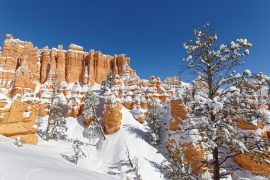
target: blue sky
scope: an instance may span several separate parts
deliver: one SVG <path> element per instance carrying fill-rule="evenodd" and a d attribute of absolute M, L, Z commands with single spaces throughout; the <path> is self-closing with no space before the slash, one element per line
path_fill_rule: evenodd
<path fill-rule="evenodd" d="M 242 68 L 248 68 L 255 72 L 262 71 L 269 75 L 270 65 L 270 0 L 174 0 L 112 0 L 80 0 L 72 1 L 48 0 L 44 1 L 34 0 L 2 0 L 0 6 L 0 39 L 3 40 L 6 33 L 11 33 L 14 37 L 33 42 L 37 46 L 41 48 L 47 45 L 50 47 L 57 47 L 58 44 L 63 44 L 65 48 L 71 43 L 75 43 L 83 46 L 86 51 L 90 49 L 100 50 L 106 54 L 125 54 L 131 58 L 132 66 L 140 77 L 146 78 L 152 75 L 156 75 L 162 78 L 172 75 L 178 75 L 181 70 L 182 59 L 186 54 L 181 44 L 186 41 L 193 38 L 193 32 L 194 28 L 209 22 L 214 30 L 218 33 L 220 42 L 228 43 L 237 38 L 247 38 L 253 45 L 250 56 L 244 60 L 248 63 Z M 185 75 L 180 75 L 182 79 L 187 81 L 191 78 Z"/>

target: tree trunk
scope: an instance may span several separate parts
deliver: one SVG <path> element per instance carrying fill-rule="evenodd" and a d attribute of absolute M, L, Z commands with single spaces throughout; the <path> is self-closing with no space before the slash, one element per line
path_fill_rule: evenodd
<path fill-rule="evenodd" d="M 50 126 L 49 122 L 50 120 L 50 116 L 48 119 L 48 123 L 46 131 L 46 141 L 50 140 L 49 139 L 49 134 Z"/>
<path fill-rule="evenodd" d="M 214 175 L 213 179 L 216 180 L 220 180 L 219 163 L 219 156 L 218 147 L 215 147 L 212 152 L 213 158 L 214 158 L 213 167 L 213 173 Z M 213 87 L 213 78 L 210 65 L 209 67 L 208 65 L 207 72 L 208 77 L 207 79 L 208 91 L 208 98 L 212 100 L 214 99 L 215 95 L 215 93 Z M 212 123 L 215 123 L 216 119 L 215 120 L 215 115 L 210 110 L 210 119 Z"/>
<path fill-rule="evenodd" d="M 102 134 L 104 140 L 106 140 L 106 137 L 102 127 L 100 126 L 99 128 Z"/>
<path fill-rule="evenodd" d="M 219 164 L 219 156 L 218 147 L 216 147 L 213 151 L 212 153 L 213 157 L 215 160 L 213 163 L 213 168 L 214 178 L 212 179 L 216 180 L 220 180 Z"/>
<path fill-rule="evenodd" d="M 51 117 L 51 108 L 55 98 L 56 92 L 57 94 L 56 89 L 56 76 L 58 75 L 54 75 L 53 80 L 53 92 L 50 105 L 49 114 L 47 126 L 46 133 L 46 141 L 50 140 L 49 139 L 49 133 L 51 126 L 50 128 L 51 124 L 50 125 Z"/>

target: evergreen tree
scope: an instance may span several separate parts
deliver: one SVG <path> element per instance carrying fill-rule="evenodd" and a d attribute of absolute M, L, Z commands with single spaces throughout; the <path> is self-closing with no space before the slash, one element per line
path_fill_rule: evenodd
<path fill-rule="evenodd" d="M 137 157 L 136 156 L 132 158 L 128 148 L 126 145 L 127 155 L 128 160 L 131 170 L 132 170 L 134 171 L 135 177 L 136 180 L 142 180 L 142 177 L 140 173 L 139 172 L 139 166 L 138 161 L 139 161 Z"/>
<path fill-rule="evenodd" d="M 114 82 L 114 76 L 112 72 L 113 71 L 109 71 L 109 72 L 106 77 L 106 79 L 102 81 L 101 85 L 101 89 L 104 91 L 112 88 L 112 87 L 114 83 L 113 80 Z"/>
<path fill-rule="evenodd" d="M 236 123 L 236 119 L 240 119 L 248 123 L 254 121 L 258 121 L 263 124 L 264 121 L 258 107 L 258 99 L 254 90 L 250 91 L 251 90 L 247 83 L 246 79 L 250 77 L 250 72 L 246 71 L 242 74 L 236 73 L 233 69 L 242 64 L 241 58 L 249 54 L 249 49 L 252 45 L 245 39 L 238 39 L 227 45 L 221 44 L 220 46 L 216 46 L 217 35 L 211 32 L 208 24 L 201 29 L 197 28 L 194 32 L 196 39 L 183 44 L 188 54 L 186 60 L 188 69 L 194 74 L 198 76 L 197 83 L 201 85 L 196 91 L 194 100 L 189 103 L 188 108 L 191 121 L 188 122 L 186 133 L 200 134 L 202 140 L 198 140 L 199 145 L 202 143 L 212 155 L 213 159 L 209 161 L 208 167 L 213 171 L 213 180 L 218 180 L 227 175 L 220 172 L 224 169 L 224 164 L 229 158 L 245 152 L 252 153 L 260 152 L 261 155 L 267 153 L 266 149 L 268 145 L 256 135 L 249 137 L 242 134 L 238 129 Z M 253 156 L 259 161 L 263 160 L 265 156 Z"/>
<path fill-rule="evenodd" d="M 15 140 L 14 145 L 16 145 L 18 147 L 22 147 L 23 145 L 23 141 L 21 137 L 19 136 L 17 136 Z"/>
<path fill-rule="evenodd" d="M 96 118 L 96 110 L 99 103 L 99 98 L 97 94 L 92 90 L 91 89 L 87 91 L 84 97 L 84 108 L 83 115 L 85 118 L 89 118 L 94 119 Z"/>
<path fill-rule="evenodd" d="M 46 133 L 46 138 L 47 142 L 49 139 L 56 139 L 54 140 L 62 139 L 66 137 L 66 133 L 67 129 L 66 122 L 64 115 L 64 111 L 63 104 L 60 98 L 59 97 L 54 95 L 50 109 L 49 115 L 47 128 Z"/>
<path fill-rule="evenodd" d="M 50 139 L 54 139 L 56 140 L 61 139 L 66 137 L 65 132 L 66 134 L 67 129 L 66 122 L 64 114 L 64 105 L 57 93 L 57 89 L 59 88 L 59 83 L 57 80 L 57 74 L 53 74 L 52 79 L 52 95 L 50 104 L 48 122 L 46 132 L 46 141 L 48 141 Z"/>
<path fill-rule="evenodd" d="M 186 161 L 183 153 L 181 148 L 179 147 L 178 147 L 171 152 L 167 160 L 164 160 L 161 164 L 161 171 L 166 179 L 173 180 L 190 180 L 199 179 L 194 172 L 190 164 Z"/>
<path fill-rule="evenodd" d="M 97 112 L 96 112 L 98 104 L 99 104 L 99 98 L 97 94 L 90 89 L 90 90 L 86 92 L 84 99 L 84 109 L 83 114 L 85 118 L 89 118 L 93 120 L 92 121 L 88 127 L 86 129 L 85 133 L 88 138 L 89 138 L 89 142 L 90 142 L 92 138 L 97 137 L 103 140 L 107 139 L 106 138 L 103 129 L 102 120 L 101 118 L 97 116 Z M 101 146 L 101 140 L 100 142 L 99 140 L 97 145 Z"/>
<path fill-rule="evenodd" d="M 76 139 L 76 141 L 75 139 L 72 143 L 72 147 L 74 152 L 74 155 L 71 156 L 71 161 L 73 161 L 77 166 L 79 159 L 81 159 L 86 157 L 86 156 L 84 152 L 82 150 L 80 146 L 84 145 L 83 144 L 82 142 Z"/>
<path fill-rule="evenodd" d="M 153 145 L 157 145 L 160 143 L 161 129 L 161 122 L 160 111 L 159 107 L 160 105 L 157 101 L 153 100 L 151 100 L 149 104 L 149 109 L 146 117 L 146 121 L 148 125 L 148 136 L 150 141 Z"/>

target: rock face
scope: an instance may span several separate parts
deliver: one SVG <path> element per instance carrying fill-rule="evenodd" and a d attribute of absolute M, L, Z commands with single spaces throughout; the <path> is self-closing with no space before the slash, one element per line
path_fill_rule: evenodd
<path fill-rule="evenodd" d="M 269 152 L 266 156 L 262 156 L 262 154 L 257 153 L 245 152 L 247 153 L 236 155 L 238 156 L 233 157 L 233 160 L 241 167 L 255 174 L 263 176 L 270 176 L 270 164 L 267 160 L 268 158 L 269 160 Z M 235 116 L 234 119 L 238 128 L 241 133 L 242 136 L 247 138 L 250 137 L 254 137 L 268 141 L 270 140 L 269 133 L 269 122 L 265 124 L 260 121 L 258 121 L 255 123 L 249 123 L 246 121 L 242 120 L 240 116 Z M 269 93 L 264 91 L 270 91 L 264 88 L 259 84 L 254 84 L 253 87 L 255 91 L 259 94 L 257 98 L 262 100 L 258 102 L 258 108 L 262 113 L 262 118 L 268 119 L 270 114 L 268 110 L 267 103 L 265 100 L 269 98 Z M 254 157 L 256 157 L 259 156 L 263 157 L 266 160 L 258 163 Z M 255 141 L 254 144 L 256 143 Z"/>
<path fill-rule="evenodd" d="M 21 136 L 24 142 L 35 144 L 37 141 L 36 130 L 32 128 L 38 115 L 42 116 L 47 115 L 51 97 L 53 84 L 56 82 L 60 83 L 57 92 L 65 99 L 68 109 L 67 114 L 71 116 L 76 117 L 81 114 L 83 105 L 82 98 L 87 89 L 95 83 L 101 83 L 106 77 L 110 70 L 116 76 L 120 76 L 124 74 L 133 78 L 137 74 L 130 67 L 130 60 L 124 54 L 112 56 L 105 55 L 98 51 L 94 51 L 84 52 L 83 47 L 73 44 L 69 45 L 68 50 L 63 50 L 63 46 L 59 44 L 58 48 L 49 49 L 48 47 L 41 49 L 34 47 L 32 43 L 15 39 L 8 33 L 3 43 L 2 52 L 0 48 L 0 91 L 1 95 L 0 100 L 0 134 L 15 138 Z M 115 131 L 108 128 L 108 133 Z"/>
<path fill-rule="evenodd" d="M 185 122 L 189 120 L 187 115 L 188 113 L 181 99 L 174 99 L 170 101 L 171 115 L 169 127 L 169 130 L 167 142 L 167 147 L 170 152 L 174 152 L 175 151 L 177 152 L 175 148 L 178 146 L 183 147 L 183 151 L 182 152 L 185 156 L 186 161 L 194 168 L 192 169 L 199 169 L 199 171 L 203 170 L 203 168 L 199 168 L 204 165 L 200 163 L 205 161 L 206 157 L 205 153 L 200 146 L 198 146 L 194 141 L 193 143 L 193 138 L 188 137 L 193 135 L 186 135 L 184 131 L 184 127 Z"/>
<path fill-rule="evenodd" d="M 267 161 L 259 163 L 251 157 L 253 157 L 257 155 L 255 154 L 246 153 L 244 154 L 240 154 L 234 157 L 233 158 L 234 161 L 241 167 L 247 170 L 248 170 L 254 174 L 256 174 L 262 176 L 270 176 L 270 163 L 266 162 Z M 249 124 L 239 118 L 236 119 L 236 120 L 239 130 L 243 131 L 243 136 L 248 137 L 253 136 L 251 137 L 256 137 L 264 139 L 267 141 L 269 141 L 270 140 L 268 134 L 267 127 L 261 124 L 253 125 L 254 124 Z M 264 158 L 267 159 L 267 158 L 268 157 Z"/>
<path fill-rule="evenodd" d="M 270 174 L 270 167 L 269 163 L 266 162 L 258 163 L 254 160 L 253 160 L 251 155 L 245 154 L 240 154 L 233 158 L 235 162 L 236 162 L 243 168 L 248 170 L 254 174 L 256 174 L 262 176 L 267 176 L 267 178 Z"/>
<path fill-rule="evenodd" d="M 121 125 L 122 115 L 121 111 L 122 105 L 120 101 L 115 95 L 115 94 L 109 91 L 107 91 L 105 95 L 105 99 L 103 116 L 105 131 L 107 134 L 111 134 L 119 130 Z"/>
<path fill-rule="evenodd" d="M 112 71 L 114 75 L 121 75 L 125 72 L 128 72 L 132 76 L 134 72 L 129 66 L 129 58 L 125 57 L 125 55 L 121 55 L 113 57 L 105 55 L 98 51 L 96 52 L 92 50 L 88 52 L 84 52 L 82 47 L 77 45 L 71 44 L 67 51 L 62 50 L 61 46 L 56 49 L 49 50 L 48 48 L 41 50 L 41 59 L 40 82 L 44 83 L 51 78 L 52 75 L 56 75 L 59 82 L 60 81 L 64 81 L 68 83 L 79 82 L 84 84 L 93 83 L 101 83 L 105 79 L 107 74 Z M 127 68 L 129 70 L 123 70 Z"/>
<path fill-rule="evenodd" d="M 158 77 L 152 77 L 146 81 L 142 81 L 130 67 L 130 59 L 123 54 L 111 56 L 102 54 L 101 52 L 92 50 L 88 51 L 84 51 L 83 47 L 73 44 L 68 47 L 68 50 L 64 50 L 62 44 L 55 48 L 49 49 L 47 46 L 42 49 L 35 48 L 32 43 L 13 38 L 9 33 L 4 41 L 2 51 L 0 51 L 0 91 L 7 99 L 11 107 L 15 101 L 19 103 L 28 104 L 38 104 L 39 107 L 31 117 L 32 126 L 37 115 L 42 116 L 48 115 L 50 103 L 54 87 L 57 82 L 57 93 L 62 97 L 67 107 L 67 115 L 74 117 L 81 115 L 83 108 L 83 97 L 88 88 L 95 83 L 101 83 L 106 77 L 110 70 L 114 76 L 115 85 L 111 92 L 119 99 L 119 103 L 110 102 L 106 102 L 104 113 L 105 129 L 107 133 L 112 133 L 118 130 L 121 124 L 121 110 L 122 104 L 130 110 L 133 115 L 139 122 L 144 123 L 147 113 L 148 101 L 153 100 L 164 102 L 170 98 L 172 94 L 169 90 L 164 88 L 162 83 Z M 2 133 L 11 136 L 26 136 L 27 134 L 32 135 L 36 133 L 30 129 L 19 131 L 15 133 L 9 133 L 6 125 L 0 125 L 3 130 Z M 9 124 L 7 113 L 11 113 L 11 109 L 6 109 L 2 117 L 4 123 Z M 19 114 L 24 112 L 17 106 L 13 106 L 12 113 Z M 26 120 L 19 115 L 17 120 L 22 122 Z M 166 84 L 166 86 L 175 84 L 175 80 Z M 4 100 L 0 105 L 6 106 Z M 30 140 L 24 140 L 27 142 L 35 142 Z M 85 123 L 89 125 L 89 121 Z"/>
<path fill-rule="evenodd" d="M 114 57 L 105 55 L 98 51 L 96 52 L 92 50 L 88 52 L 83 52 L 83 47 L 73 44 L 70 45 L 67 51 L 63 50 L 63 46 L 59 45 L 58 48 L 48 49 L 48 47 L 41 49 L 35 48 L 31 42 L 22 41 L 17 39 L 13 39 L 12 35 L 8 34 L 4 42 L 3 43 L 2 52 L 0 52 L 0 68 L 1 87 L 12 87 L 16 89 L 17 86 L 13 84 L 15 80 L 19 81 L 18 84 L 19 88 L 23 84 L 22 80 L 28 83 L 38 81 L 42 84 L 52 79 L 53 74 L 57 76 L 58 81 L 64 81 L 68 83 L 76 82 L 77 81 L 84 84 L 91 83 L 101 83 L 101 82 L 111 70 L 114 75 L 121 75 L 128 72 L 130 76 L 134 76 L 134 72 L 130 67 L 130 59 L 124 55 L 115 55 Z M 17 79 L 20 75 L 21 79 Z M 30 84 L 25 86 L 31 86 Z"/>
<path fill-rule="evenodd" d="M 38 115 L 39 110 L 39 106 L 37 105 L 25 103 L 17 101 L 13 101 L 15 102 L 7 102 L 6 106 L 0 109 L 0 115 L 1 113 L 0 122 L 0 134 L 13 138 L 15 138 L 19 135 L 21 137 L 24 143 L 36 144 L 37 142 L 36 129 L 34 128 L 36 116 Z M 6 102 L 3 98 L 1 103 Z"/>

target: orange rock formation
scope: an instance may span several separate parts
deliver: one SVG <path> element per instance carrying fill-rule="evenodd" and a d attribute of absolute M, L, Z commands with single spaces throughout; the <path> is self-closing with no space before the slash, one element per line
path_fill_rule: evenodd
<path fill-rule="evenodd" d="M 179 144 L 177 144 L 177 141 L 179 141 L 179 138 L 185 138 L 183 134 L 179 133 L 178 134 L 177 136 L 173 135 L 174 134 L 182 129 L 181 125 L 182 125 L 184 121 L 188 121 L 188 117 L 187 115 L 188 113 L 181 99 L 174 99 L 176 100 L 171 100 L 171 112 L 170 127 L 170 131 L 168 135 L 167 146 L 168 150 L 172 152 L 173 151 L 175 151 L 174 147 L 179 145 L 184 148 L 183 152 L 182 152 L 185 156 L 186 161 L 196 170 L 200 171 L 204 169 L 202 162 L 204 162 L 206 157 L 205 158 L 205 153 L 201 148 L 196 146 L 192 141 Z"/>
<path fill-rule="evenodd" d="M 105 133 L 110 134 L 111 134 L 119 130 L 121 125 L 122 118 L 122 114 L 121 111 L 122 105 L 118 98 L 114 96 L 116 95 L 115 94 L 110 92 L 106 92 L 105 97 L 104 109 L 103 116 L 105 131 Z"/>
<path fill-rule="evenodd" d="M 17 101 L 15 101 L 10 105 L 12 106 L 5 108 L 7 109 L 1 108 L 0 113 L 1 114 L 0 121 L 0 134 L 13 138 L 15 138 L 19 135 L 21 137 L 24 143 L 36 144 L 37 140 L 36 129 L 34 128 L 35 120 L 39 110 L 39 106 L 37 105 L 25 103 Z"/>
<path fill-rule="evenodd" d="M 57 49 L 55 48 L 50 49 L 47 47 L 40 49 L 34 47 L 32 43 L 13 38 L 11 34 L 7 34 L 3 43 L 2 52 L 0 49 L 0 88 L 2 95 L 8 98 L 0 102 L 0 134 L 12 137 L 21 136 L 25 142 L 35 144 L 37 141 L 36 131 L 32 127 L 34 124 L 37 115 L 47 115 L 50 99 L 46 93 L 51 91 L 52 83 L 56 81 L 61 82 L 78 84 L 88 86 L 95 83 L 100 83 L 105 79 L 110 70 L 115 75 L 127 74 L 130 76 L 136 76 L 135 72 L 130 67 L 130 59 L 124 55 L 115 55 L 114 57 L 105 55 L 98 51 L 96 52 L 92 50 L 88 52 L 83 51 L 83 47 L 73 44 L 70 45 L 67 51 L 63 50 L 63 46 L 59 45 Z M 63 92 L 66 97 L 68 104 L 72 106 L 69 110 L 69 114 L 73 116 L 78 116 L 81 112 L 81 98 L 84 92 L 75 92 L 75 96 L 70 94 L 68 87 L 63 87 L 59 92 Z M 33 105 L 35 98 L 44 101 L 38 105 Z M 29 114 L 26 107 L 30 107 L 31 111 L 29 117 L 23 117 L 23 114 Z M 25 102 L 26 96 L 27 96 L 33 101 Z M 113 131 L 107 126 L 108 133 Z M 16 101 L 7 100 L 10 98 L 15 98 Z M 6 107 L 8 103 L 8 109 Z"/>

